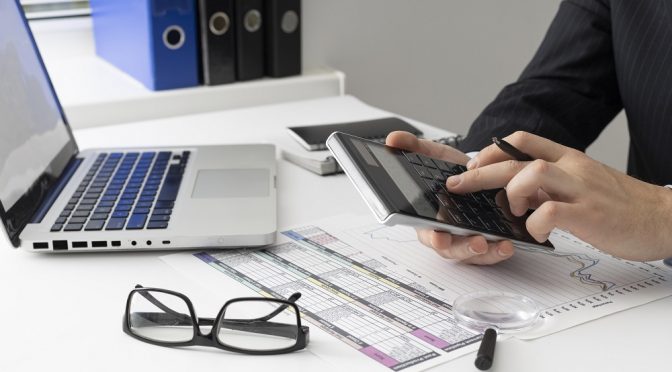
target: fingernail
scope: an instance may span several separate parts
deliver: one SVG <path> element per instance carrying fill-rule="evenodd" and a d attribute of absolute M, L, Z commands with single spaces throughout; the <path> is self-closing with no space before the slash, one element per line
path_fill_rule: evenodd
<path fill-rule="evenodd" d="M 459 175 L 455 175 L 457 176 L 452 176 L 448 178 L 446 182 L 448 186 L 454 187 L 458 185 L 461 181 L 461 176 Z"/>
<path fill-rule="evenodd" d="M 468 245 L 467 247 L 469 252 L 473 254 L 474 255 L 480 255 L 484 252 L 477 252 L 472 246 Z"/>
<path fill-rule="evenodd" d="M 501 248 L 500 247 L 497 251 L 498 255 L 502 257 L 506 257 L 510 256 L 510 252 L 507 252 L 505 251 Z"/>
<path fill-rule="evenodd" d="M 468 170 L 471 170 L 477 167 L 478 165 L 478 160 L 475 158 L 473 158 L 468 161 L 466 166 Z"/>

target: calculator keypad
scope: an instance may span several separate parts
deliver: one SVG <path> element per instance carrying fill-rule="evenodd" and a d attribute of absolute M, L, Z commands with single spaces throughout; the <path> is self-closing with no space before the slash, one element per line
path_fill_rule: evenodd
<path fill-rule="evenodd" d="M 497 198 L 506 198 L 502 190 L 489 190 L 461 195 L 452 193 L 447 190 L 445 184 L 448 177 L 462 173 L 468 170 L 463 166 L 427 157 L 417 153 L 403 152 L 404 157 L 410 164 L 424 184 L 429 198 L 437 205 L 440 217 L 444 218 L 457 226 L 510 237 L 517 238 L 514 233 L 511 219 L 516 218 L 507 210 L 502 207 L 508 208 L 508 204 L 502 199 L 499 204 Z"/>

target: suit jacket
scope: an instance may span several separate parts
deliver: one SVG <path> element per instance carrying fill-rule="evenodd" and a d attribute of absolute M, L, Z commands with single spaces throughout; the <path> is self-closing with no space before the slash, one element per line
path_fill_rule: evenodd
<path fill-rule="evenodd" d="M 627 116 L 630 135 L 628 173 L 645 181 L 661 185 L 672 183 L 672 0 L 567 0 L 562 2 L 558 12 L 537 52 L 516 83 L 505 87 L 492 103 L 478 117 L 460 146 L 463 151 L 477 151 L 489 144 L 491 136 L 506 136 L 517 130 L 525 130 L 577 149 L 583 150 L 594 141 L 607 124 L 624 108 Z"/>

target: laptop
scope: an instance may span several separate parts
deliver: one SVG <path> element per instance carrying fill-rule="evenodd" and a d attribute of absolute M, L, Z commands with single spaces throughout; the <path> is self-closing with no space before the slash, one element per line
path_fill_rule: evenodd
<path fill-rule="evenodd" d="M 276 167 L 274 146 L 266 144 L 173 147 L 169 148 L 114 148 L 79 151 L 18 1 L 0 1 L 0 215 L 8 236 L 14 246 L 37 252 L 68 252 L 126 251 L 263 246 L 273 242 L 276 234 Z"/>

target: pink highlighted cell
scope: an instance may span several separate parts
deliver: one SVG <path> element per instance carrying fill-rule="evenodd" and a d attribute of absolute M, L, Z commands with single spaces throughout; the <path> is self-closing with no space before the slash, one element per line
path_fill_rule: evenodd
<path fill-rule="evenodd" d="M 389 368 L 393 367 L 399 363 L 398 361 L 372 346 L 369 346 L 359 350 L 361 352 Z"/>
<path fill-rule="evenodd" d="M 423 341 L 437 348 L 442 349 L 446 348 L 451 345 L 444 340 L 437 337 L 433 335 L 422 329 L 418 329 L 410 333 Z"/>

